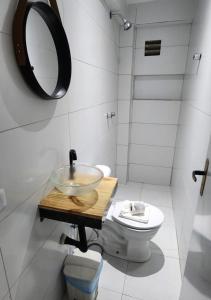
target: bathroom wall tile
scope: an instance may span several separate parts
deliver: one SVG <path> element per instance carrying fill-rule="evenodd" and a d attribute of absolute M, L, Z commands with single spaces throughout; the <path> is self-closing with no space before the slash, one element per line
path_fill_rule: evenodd
<path fill-rule="evenodd" d="M 12 288 L 12 300 L 26 300 L 30 299 L 32 300 L 43 299 L 46 294 L 46 290 L 53 286 L 52 285 L 56 283 L 56 279 L 59 278 L 58 274 L 61 274 L 61 268 L 62 264 L 67 252 L 66 246 L 61 246 L 58 242 L 63 229 L 62 230 L 63 225 L 61 224 L 47 241 L 44 246 L 37 254 L 30 266 L 26 269 Z"/>
<path fill-rule="evenodd" d="M 112 174 L 115 174 L 116 154 L 116 126 L 117 118 L 110 119 L 106 120 L 105 113 L 110 112 L 115 112 L 117 116 L 117 102 L 111 103 L 95 106 L 85 110 L 78 111 L 69 115 L 70 133 L 71 147 L 77 150 L 78 157 L 78 161 L 90 164 L 105 164 L 111 167 L 112 171 Z M 83 131 L 85 135 L 78 133 Z"/>
<path fill-rule="evenodd" d="M 126 100 L 130 101 L 132 92 L 131 90 L 132 86 L 132 79 L 131 75 L 119 75 L 119 79 L 118 92 L 118 99 L 121 100 Z"/>
<path fill-rule="evenodd" d="M 46 240 L 55 228 L 57 222 L 53 221 L 47 220 L 43 223 L 41 223 L 39 218 L 39 214 L 37 210 L 37 206 L 41 198 L 43 197 L 45 188 L 41 190 L 41 191 L 37 193 L 29 200 L 25 202 L 21 205 L 7 218 L 1 222 L 0 229 L 0 243 L 5 264 L 7 270 L 7 274 L 10 286 L 12 286 L 18 278 L 21 273 L 26 267 L 30 262 L 40 247 L 44 244 Z M 18 254 L 18 260 L 17 257 L 17 252 Z"/>
<path fill-rule="evenodd" d="M 108 102 L 112 102 L 117 101 L 117 93 L 118 75 L 111 72 L 94 67 L 90 65 L 77 60 L 73 59 L 73 71 L 70 89 L 68 93 L 69 103 L 69 111 L 71 112 L 91 107 L 92 106 Z M 94 82 L 94 89 L 93 84 L 89 84 Z"/>
<path fill-rule="evenodd" d="M 40 189 L 43 184 L 47 181 L 54 168 L 68 161 L 69 142 L 68 131 L 68 121 L 66 115 L 50 120 L 18 128 L 14 130 L 8 131 L 0 134 L 0 142 L 1 146 L 0 153 L 0 161 L 1 169 L 0 176 L 1 188 L 5 189 L 8 205 L 0 214 L 0 219 L 2 219 L 10 213 L 21 203 L 29 197 L 35 192 Z"/>
<path fill-rule="evenodd" d="M 133 123 L 131 129 L 131 143 L 136 144 L 153 145 L 157 146 L 161 146 L 174 147 L 176 138 L 177 126 L 175 125 L 165 125 L 143 124 Z"/>
<path fill-rule="evenodd" d="M 144 49 L 136 49 L 135 54 L 135 66 L 134 75 L 152 75 L 183 74 L 185 73 L 185 69 L 188 50 L 188 46 L 171 46 L 167 47 L 162 47 L 160 56 L 144 56 Z"/>
<path fill-rule="evenodd" d="M 147 300 L 160 300 L 167 299 L 178 300 L 180 291 L 181 281 L 180 274 L 179 261 L 176 259 L 165 257 L 160 253 L 159 255 L 153 253 L 151 259 L 143 264 L 133 263 L 129 263 L 128 266 L 124 289 L 124 293 L 132 297 L 138 298 L 142 297 L 142 299 Z M 164 281 L 165 283 L 165 288 L 162 288 Z"/>
<path fill-rule="evenodd" d="M 6 278 L 6 276 L 3 263 L 1 255 L 1 249 L 0 251 L 0 299 L 3 300 L 3 299 L 6 295 L 8 292 L 8 286 Z"/>
<path fill-rule="evenodd" d="M 118 101 L 118 123 L 129 123 L 130 119 L 130 102 L 128 101 Z"/>
<path fill-rule="evenodd" d="M 174 46 L 189 45 L 190 33 L 191 25 L 189 24 L 179 24 L 173 25 L 166 23 L 168 24 L 161 24 L 161 26 L 158 26 L 158 24 L 153 24 L 148 25 L 143 26 L 145 27 L 137 28 L 136 48 L 144 48 L 145 46 L 145 41 L 154 40 L 161 40 L 161 45 L 164 46 Z"/>
<path fill-rule="evenodd" d="M 122 300 L 143 300 L 141 298 L 137 299 L 139 298 L 134 298 L 124 295 L 122 296 Z"/>
<path fill-rule="evenodd" d="M 170 2 L 167 0 L 163 1 L 158 1 L 155 3 L 143 3 L 137 7 L 137 14 L 136 23 L 139 24 L 150 23 L 161 22 L 172 21 L 185 20 L 191 22 L 193 18 L 194 14 L 194 5 L 193 1 L 189 0 L 179 0 L 172 2 Z"/>
<path fill-rule="evenodd" d="M 122 295 L 121 293 L 117 293 L 108 289 L 100 288 L 98 294 L 97 299 L 100 300 L 120 300 L 122 299 Z"/>
<path fill-rule="evenodd" d="M 65 8 L 64 13 L 64 25 L 71 47 L 72 57 L 74 58 L 113 72 L 117 72 L 117 61 L 119 54 L 119 50 L 117 44 L 112 41 L 108 36 L 105 36 L 104 32 L 100 26 L 96 26 L 95 20 L 89 16 L 85 10 L 81 8 L 78 1 L 70 0 L 64 0 L 63 4 Z M 80 31 L 80 39 L 77 37 Z"/>
<path fill-rule="evenodd" d="M 123 291 L 124 281 L 126 276 L 127 262 L 127 261 L 117 258 L 106 255 L 104 255 L 104 264 L 99 283 L 99 287 L 101 288 L 108 289 L 115 292 L 120 293 L 124 292 Z"/>
<path fill-rule="evenodd" d="M 63 114 L 68 111 L 68 98 L 64 97 L 63 99 L 50 101 L 44 101 L 36 96 L 27 86 L 23 80 L 20 72 L 18 69 L 14 56 L 12 42 L 12 38 L 9 36 L 4 34 L 0 34 L 0 62 L 1 66 L 0 81 L 0 131 L 43 120 L 48 119 Z"/>
<path fill-rule="evenodd" d="M 135 100 L 137 101 L 133 101 L 133 107 L 132 122 L 139 123 L 145 123 L 172 124 L 177 124 L 178 122 L 179 115 L 180 109 L 180 101 L 166 101 L 154 100 L 156 101 L 150 100 Z"/>
<path fill-rule="evenodd" d="M 123 165 L 117 165 L 116 168 L 116 176 L 118 179 L 119 183 L 125 184 L 127 181 L 127 166 Z"/>
<path fill-rule="evenodd" d="M 121 145 L 117 145 L 117 164 L 120 165 L 127 165 L 128 159 L 128 146 Z"/>
<path fill-rule="evenodd" d="M 120 47 L 131 47 L 133 46 L 134 32 L 134 26 L 129 30 L 125 31 L 123 27 L 120 28 Z"/>
<path fill-rule="evenodd" d="M 118 127 L 117 140 L 117 144 L 124 145 L 128 145 L 129 135 L 129 124 L 119 124 Z"/>
<path fill-rule="evenodd" d="M 174 100 L 181 99 L 182 90 L 183 82 L 183 75 L 162 75 L 158 76 L 137 76 L 135 77 L 134 86 L 134 99 L 150 99 L 154 100 L 158 99 L 165 100 L 163 99 L 170 100 Z"/>
<path fill-rule="evenodd" d="M 170 190 L 166 190 L 166 186 L 160 186 L 162 187 L 155 185 L 150 185 L 144 184 L 141 194 L 141 201 L 143 201 L 159 207 L 167 207 L 172 208 L 172 201 L 171 194 Z"/>
<path fill-rule="evenodd" d="M 156 167 L 150 166 L 138 165 L 134 164 L 130 164 L 129 167 L 129 180 L 132 181 L 137 182 L 154 184 L 163 185 L 168 185 L 170 184 L 171 174 L 171 168 Z"/>
<path fill-rule="evenodd" d="M 142 184 L 140 183 L 131 182 L 127 182 L 127 184 L 119 184 L 117 189 L 116 194 L 113 200 L 114 201 L 125 200 L 129 199 L 133 201 L 139 201 L 141 198 Z"/>
<path fill-rule="evenodd" d="M 162 147 L 140 145 L 138 145 L 130 144 L 130 148 L 129 159 L 129 163 L 136 164 L 148 165 L 153 166 L 172 167 L 173 162 L 174 148 Z"/>
<path fill-rule="evenodd" d="M 133 51 L 132 47 L 123 47 L 125 48 L 120 48 L 120 61 L 119 70 L 119 74 L 124 75 L 122 74 L 130 75 L 132 71 L 132 61 Z"/>
<path fill-rule="evenodd" d="M 11 34 L 12 30 L 12 23 L 11 21 L 14 15 L 17 4 L 12 0 L 2 0 L 0 6 L 0 32 L 8 33 Z"/>
<path fill-rule="evenodd" d="M 91 0 L 93 1 L 89 2 L 86 0 L 79 0 L 81 9 L 84 9 L 88 14 L 96 23 L 97 25 L 101 27 L 105 35 L 106 35 L 112 40 L 116 43 L 119 41 L 119 25 L 115 20 L 111 19 L 108 17 L 108 13 L 104 6 L 102 2 L 97 0 Z M 118 39 L 117 37 L 118 34 Z"/>

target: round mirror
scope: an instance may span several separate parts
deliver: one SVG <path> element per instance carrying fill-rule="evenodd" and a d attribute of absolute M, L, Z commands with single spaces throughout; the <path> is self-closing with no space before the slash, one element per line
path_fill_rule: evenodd
<path fill-rule="evenodd" d="M 35 92 L 44 99 L 58 99 L 63 97 L 66 93 L 69 87 L 71 76 L 71 58 L 68 41 L 59 16 L 50 6 L 43 2 L 28 2 L 24 0 L 20 0 L 16 13 L 13 26 L 13 34 L 16 58 L 24 79 L 33 90 Z"/>
<path fill-rule="evenodd" d="M 30 10 L 28 16 L 26 24 L 26 43 L 29 60 L 33 71 L 36 78 L 39 84 L 46 93 L 50 95 L 53 93 L 58 81 L 58 69 L 59 71 L 58 63 L 58 59 L 55 45 L 49 29 L 44 21 L 37 11 L 33 10 Z"/>

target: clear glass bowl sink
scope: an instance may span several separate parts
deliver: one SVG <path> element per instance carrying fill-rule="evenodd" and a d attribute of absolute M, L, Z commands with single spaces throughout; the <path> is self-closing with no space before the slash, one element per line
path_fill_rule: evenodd
<path fill-rule="evenodd" d="M 60 168 L 53 172 L 51 177 L 51 181 L 56 188 L 60 191 L 66 195 L 79 195 L 90 192 L 96 188 L 103 178 L 104 176 L 101 170 L 95 167 L 86 165 L 79 164 L 75 164 L 74 167 L 73 179 L 70 179 L 70 166 L 65 166 Z"/>

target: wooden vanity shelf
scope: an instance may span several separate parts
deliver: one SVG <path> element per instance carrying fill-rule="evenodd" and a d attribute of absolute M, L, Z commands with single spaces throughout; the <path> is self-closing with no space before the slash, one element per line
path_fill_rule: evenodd
<path fill-rule="evenodd" d="M 101 229 L 103 221 L 106 215 L 111 203 L 111 199 L 114 194 L 116 190 L 118 181 L 117 178 L 105 177 L 101 182 L 97 188 L 89 193 L 79 196 L 69 196 L 65 195 L 57 190 L 58 189 L 53 189 L 46 197 L 42 199 L 38 207 L 39 207 L 40 218 L 42 222 L 46 218 L 78 225 L 78 226 L 87 227 L 98 229 Z"/>

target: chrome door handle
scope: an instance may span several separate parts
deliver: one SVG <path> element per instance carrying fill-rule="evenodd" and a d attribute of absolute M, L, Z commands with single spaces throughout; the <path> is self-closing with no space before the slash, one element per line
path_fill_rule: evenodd
<path fill-rule="evenodd" d="M 204 188 L 205 188 L 206 180 L 208 172 L 209 166 L 209 159 L 207 159 L 205 163 L 205 166 L 203 171 L 199 170 L 194 170 L 192 173 L 192 177 L 195 183 L 197 181 L 197 177 L 195 176 L 203 176 L 201 184 L 200 193 L 201 196 L 203 196 Z"/>

